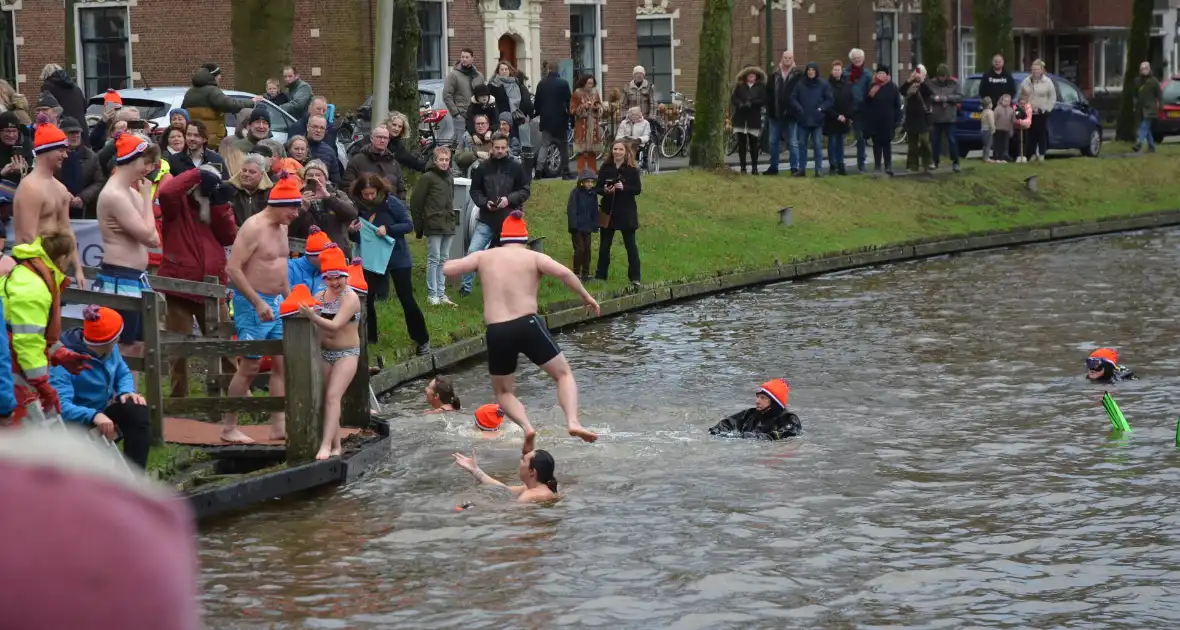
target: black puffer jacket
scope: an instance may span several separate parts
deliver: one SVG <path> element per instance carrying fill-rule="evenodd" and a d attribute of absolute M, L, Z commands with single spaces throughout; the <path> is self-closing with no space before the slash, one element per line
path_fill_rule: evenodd
<path fill-rule="evenodd" d="M 44 80 L 42 91 L 51 93 L 59 104 L 63 111 L 63 116 L 71 117 L 81 122 L 85 122 L 85 114 L 87 105 L 85 96 L 82 90 L 64 70 L 59 69 Z M 83 124 L 82 135 L 83 143 L 88 142 L 87 130 Z"/>
<path fill-rule="evenodd" d="M 500 159 L 491 158 L 483 162 L 473 173 L 470 190 L 471 200 L 479 210 L 479 221 L 491 227 L 496 235 L 500 233 L 503 222 L 511 211 L 520 209 L 531 193 L 529 183 L 522 166 L 510 157 L 506 156 Z M 503 197 L 509 201 L 506 208 L 495 207 L 498 200 Z M 494 207 L 488 208 L 489 202 L 493 203 Z"/>
<path fill-rule="evenodd" d="M 762 109 L 766 95 L 766 73 L 759 68 L 752 66 L 743 69 L 736 78 L 735 86 L 731 96 L 732 125 L 734 129 L 760 129 L 762 124 Z M 746 81 L 746 77 L 752 73 L 757 77 L 755 82 L 751 87 Z"/>
<path fill-rule="evenodd" d="M 709 434 L 764 440 L 777 440 L 800 435 L 802 431 L 801 422 L 797 415 L 781 407 L 773 405 L 768 411 L 762 412 L 755 408 L 751 408 L 728 417 L 709 429 Z"/>

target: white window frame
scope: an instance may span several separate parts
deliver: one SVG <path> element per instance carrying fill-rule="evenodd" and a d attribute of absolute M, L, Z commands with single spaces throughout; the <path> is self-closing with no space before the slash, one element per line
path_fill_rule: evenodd
<path fill-rule="evenodd" d="M 1122 85 L 1111 87 L 1106 87 L 1106 43 L 1113 38 L 1119 38 L 1123 40 L 1123 57 L 1121 66 L 1125 69 L 1129 47 L 1127 34 L 1095 34 L 1091 41 L 1092 60 L 1091 71 L 1092 84 L 1094 93 L 1122 93 Z M 1095 44 L 1099 42 L 1103 44 L 1095 49 Z M 1100 50 L 1101 58 L 1097 55 Z"/>
<path fill-rule="evenodd" d="M 117 8 L 121 8 L 126 12 L 127 42 L 127 61 L 128 89 L 134 88 L 135 76 L 133 58 L 133 49 L 134 41 L 131 17 L 131 0 L 112 0 L 108 2 L 79 2 L 74 5 L 75 61 L 77 72 L 77 83 L 85 94 L 86 86 L 84 55 L 81 32 L 81 22 L 80 18 L 83 11 Z M 88 98 L 96 95 L 87 95 Z"/>
<path fill-rule="evenodd" d="M 975 70 L 978 52 L 975 35 L 973 31 L 968 29 L 964 29 L 960 36 L 958 55 L 961 73 L 965 77 L 978 72 Z M 968 42 L 970 45 L 970 53 L 968 56 L 967 47 Z"/>
<path fill-rule="evenodd" d="M 603 28 L 603 5 L 602 0 L 565 0 L 566 5 L 593 5 L 595 9 L 594 55 L 595 67 L 595 77 L 596 89 L 605 96 L 602 77 L 603 71 L 603 40 L 602 36 Z M 572 33 L 568 28 L 567 22 L 567 46 L 572 39 Z"/>
<path fill-rule="evenodd" d="M 448 13 L 449 3 L 447 0 L 417 0 L 417 2 L 433 2 L 441 5 L 441 13 L 442 31 L 440 41 L 440 56 L 441 74 L 440 79 L 445 80 L 448 74 L 449 70 L 453 65 L 449 57 L 449 17 Z"/>
<path fill-rule="evenodd" d="M 671 77 L 668 95 L 660 95 L 671 99 L 671 92 L 676 92 L 676 67 L 675 54 L 676 50 L 675 27 L 675 23 L 674 14 L 667 14 L 641 15 L 636 16 L 637 21 L 650 20 L 659 20 L 666 19 L 669 24 L 669 30 L 670 38 L 669 47 L 671 68 L 670 69 Z"/>

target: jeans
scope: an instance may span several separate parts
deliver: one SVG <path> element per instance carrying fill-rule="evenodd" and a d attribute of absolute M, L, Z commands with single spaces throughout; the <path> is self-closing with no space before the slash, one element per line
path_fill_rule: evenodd
<path fill-rule="evenodd" d="M 1143 118 L 1140 123 L 1139 127 L 1138 136 L 1136 143 L 1137 147 L 1145 142 L 1150 150 L 1155 151 L 1155 142 L 1152 133 L 1152 119 L 1148 118 Z"/>
<path fill-rule="evenodd" d="M 993 131 L 981 131 L 982 153 L 982 160 L 986 161 L 992 159 L 993 137 Z"/>
<path fill-rule="evenodd" d="M 491 227 L 482 222 L 477 222 L 475 232 L 472 234 L 471 239 L 467 252 L 469 254 L 484 250 L 489 246 L 493 239 L 494 233 Z M 475 277 L 475 273 L 470 273 L 463 276 L 461 286 L 461 292 L 468 293 L 472 291 Z"/>
<path fill-rule="evenodd" d="M 635 230 L 617 230 L 609 228 L 603 228 L 600 232 L 600 245 L 595 278 L 602 280 L 607 280 L 613 239 L 616 231 L 621 231 L 628 258 L 628 279 L 633 282 L 641 282 L 640 258 L 636 242 Z"/>
<path fill-rule="evenodd" d="M 933 125 L 932 142 L 933 163 L 936 167 L 940 162 L 940 156 L 943 136 L 945 135 L 947 142 L 949 152 L 955 165 L 959 164 L 960 159 L 955 131 L 955 123 L 936 123 Z"/>
<path fill-rule="evenodd" d="M 866 137 L 864 131 L 864 123 L 861 115 L 857 115 L 853 117 L 852 126 L 856 144 L 857 166 L 858 170 L 864 170 L 866 165 Z"/>
<path fill-rule="evenodd" d="M 428 297 L 441 298 L 445 293 L 445 279 L 442 269 L 444 264 L 448 259 L 454 235 L 427 235 L 427 273 L 426 278 Z"/>
<path fill-rule="evenodd" d="M 790 169 L 794 171 L 799 170 L 799 149 L 798 126 L 795 121 L 782 120 L 771 118 L 769 122 L 770 142 L 769 141 L 770 159 L 769 172 L 778 172 L 779 168 L 781 145 L 782 136 L 786 134 L 788 146 Z"/>
<path fill-rule="evenodd" d="M 845 142 L 847 134 L 833 134 L 828 136 L 828 158 L 831 172 L 843 172 L 845 159 Z"/>
<path fill-rule="evenodd" d="M 800 171 L 806 171 L 808 150 L 809 146 L 814 149 L 815 173 L 819 174 L 822 169 L 823 152 L 822 151 L 822 128 L 818 127 L 799 127 L 798 132 L 800 148 L 800 153 L 798 161 L 798 167 Z"/>
<path fill-rule="evenodd" d="M 1026 157 L 1031 157 L 1035 155 L 1043 155 L 1047 154 L 1049 137 L 1048 128 L 1049 112 L 1042 113 L 1034 112 L 1031 119 L 1030 127 L 1026 135 L 1025 154 Z"/>
<path fill-rule="evenodd" d="M 993 149 L 992 158 L 996 160 L 1001 160 L 1006 162 L 1010 160 L 1010 152 L 1011 132 L 1005 131 L 996 131 L 993 140 Z"/>

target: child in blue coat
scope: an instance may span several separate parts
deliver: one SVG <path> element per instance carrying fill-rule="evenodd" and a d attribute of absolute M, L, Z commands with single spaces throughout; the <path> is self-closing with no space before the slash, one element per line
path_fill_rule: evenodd
<path fill-rule="evenodd" d="M 571 190 L 567 204 L 567 213 L 568 229 L 571 235 L 573 247 L 573 261 L 572 270 L 584 283 L 590 280 L 591 240 L 592 236 L 598 229 L 598 201 L 595 189 L 597 179 L 595 173 L 588 169 L 583 169 L 579 176 L 577 185 Z"/>

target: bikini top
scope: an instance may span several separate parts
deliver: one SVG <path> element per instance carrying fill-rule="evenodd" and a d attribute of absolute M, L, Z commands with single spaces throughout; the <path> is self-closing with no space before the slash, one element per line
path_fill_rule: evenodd
<path fill-rule="evenodd" d="M 325 302 L 326 294 L 326 288 L 317 293 L 315 297 L 322 304 L 322 308 L 320 314 L 324 319 L 332 320 L 339 311 L 343 293 L 339 294 L 332 302 Z M 358 322 L 361 320 L 361 312 L 358 310 L 353 319 Z M 352 292 L 351 287 L 347 287 L 345 291 Z"/>

